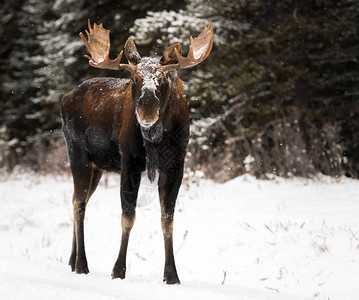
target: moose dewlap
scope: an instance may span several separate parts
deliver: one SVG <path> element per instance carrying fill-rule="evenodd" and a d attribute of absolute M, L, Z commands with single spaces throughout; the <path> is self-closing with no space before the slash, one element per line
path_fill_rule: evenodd
<path fill-rule="evenodd" d="M 151 182 L 155 179 L 156 169 L 158 172 L 158 186 L 161 209 L 161 218 L 165 249 L 164 281 L 169 284 L 180 284 L 176 269 L 173 251 L 173 222 L 176 199 L 182 181 L 184 160 L 189 136 L 189 113 L 183 83 L 177 75 L 176 69 L 191 68 L 207 58 L 211 50 L 214 36 L 210 25 L 205 27 L 197 38 L 191 38 L 191 45 L 187 58 L 181 55 L 181 44 L 174 44 L 167 48 L 161 57 L 153 57 L 141 58 L 132 39 L 127 40 L 124 51 L 128 64 L 121 64 L 123 49 L 114 61 L 109 58 L 110 45 L 109 30 L 104 29 L 102 24 L 91 27 L 90 20 L 88 24 L 87 39 L 80 33 L 90 55 L 86 55 L 92 67 L 116 70 L 124 69 L 131 73 L 131 79 L 105 78 L 96 78 L 88 80 L 64 96 L 61 105 L 61 112 L 64 136 L 66 141 L 74 185 L 73 202 L 74 224 L 72 248 L 69 264 L 76 273 L 89 273 L 85 251 L 84 238 L 84 221 L 86 206 L 89 199 L 95 190 L 104 171 L 121 172 L 122 235 L 120 251 L 112 272 L 112 278 L 124 278 L 126 270 L 126 255 L 130 233 L 134 223 L 137 197 L 142 172 L 146 171 Z"/>

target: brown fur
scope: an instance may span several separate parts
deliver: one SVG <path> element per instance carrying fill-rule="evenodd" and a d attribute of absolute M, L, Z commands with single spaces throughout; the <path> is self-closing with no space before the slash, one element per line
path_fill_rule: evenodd
<path fill-rule="evenodd" d="M 157 74 L 158 85 L 155 91 L 144 92 L 141 88 L 144 84 L 142 75 L 134 71 L 131 80 L 108 78 L 95 78 L 85 82 L 65 96 L 61 103 L 61 113 L 63 121 L 63 130 L 67 144 L 74 181 L 74 233 L 72 251 L 69 264 L 74 272 L 81 273 L 88 273 L 87 261 L 84 246 L 84 234 L 83 223 L 87 202 L 96 188 L 103 171 L 121 172 L 122 232 L 122 239 L 120 252 L 112 273 L 113 278 L 125 278 L 128 239 L 135 220 L 135 212 L 138 189 L 142 171 L 147 170 L 150 180 L 154 180 L 156 169 L 159 173 L 159 191 L 162 214 L 162 228 L 164 236 L 166 257 L 164 275 L 164 280 L 168 283 L 179 283 L 173 255 L 172 237 L 173 231 L 173 218 L 176 199 L 183 175 L 183 165 L 189 133 L 189 117 L 183 82 L 177 76 L 176 70 Z M 149 120 L 150 127 L 138 123 L 143 120 Z"/>

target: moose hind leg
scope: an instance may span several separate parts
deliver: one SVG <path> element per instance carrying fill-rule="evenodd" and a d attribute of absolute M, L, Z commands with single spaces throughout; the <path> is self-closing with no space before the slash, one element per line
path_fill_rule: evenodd
<path fill-rule="evenodd" d="M 76 258 L 77 249 L 76 242 L 76 236 L 75 223 L 74 221 L 73 228 L 73 233 L 72 248 L 71 255 L 69 260 L 69 264 L 71 267 L 72 272 L 76 271 L 75 270 Z"/>
<path fill-rule="evenodd" d="M 103 172 L 100 170 L 90 162 L 84 165 L 74 167 L 72 164 L 72 169 L 74 184 L 73 204 L 74 224 L 73 234 L 72 251 L 69 262 L 71 269 L 77 273 L 89 273 L 85 251 L 84 238 L 84 222 L 86 207 L 89 199 L 95 190 Z"/>

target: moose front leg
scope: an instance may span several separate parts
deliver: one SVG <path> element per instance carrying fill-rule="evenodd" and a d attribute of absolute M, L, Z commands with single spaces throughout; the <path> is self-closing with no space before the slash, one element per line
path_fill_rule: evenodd
<path fill-rule="evenodd" d="M 122 217 L 121 226 L 122 224 L 122 233 L 120 251 L 112 272 L 112 279 L 119 278 L 124 279 L 126 271 L 126 260 L 128 244 L 130 233 L 134 224 L 135 220 L 135 212 L 136 208 L 137 196 L 141 178 L 141 173 L 133 162 L 127 162 L 121 172 L 121 195 Z"/>
<path fill-rule="evenodd" d="M 171 169 L 175 171 L 166 172 L 160 171 L 158 184 L 159 188 L 159 193 L 161 208 L 161 221 L 162 229 L 164 237 L 165 255 L 165 259 L 164 276 L 163 280 L 168 284 L 180 284 L 180 281 L 178 277 L 175 262 L 173 250 L 173 223 L 176 200 L 181 183 L 183 175 L 183 162 L 176 167 L 177 168 Z"/>

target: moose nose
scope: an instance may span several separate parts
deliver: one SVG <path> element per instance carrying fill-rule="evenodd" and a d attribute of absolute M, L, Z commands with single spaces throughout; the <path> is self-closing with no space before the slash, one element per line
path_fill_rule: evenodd
<path fill-rule="evenodd" d="M 156 121 L 157 121 L 159 117 L 158 116 L 154 116 L 156 117 L 150 119 L 148 118 L 144 119 L 146 120 L 140 120 L 142 126 L 143 125 L 145 127 L 149 127 L 156 123 Z"/>
<path fill-rule="evenodd" d="M 159 118 L 159 116 L 157 115 L 152 116 L 148 116 L 142 117 L 140 113 L 138 116 L 138 120 L 141 126 L 146 127 L 150 127 L 156 123 Z"/>

